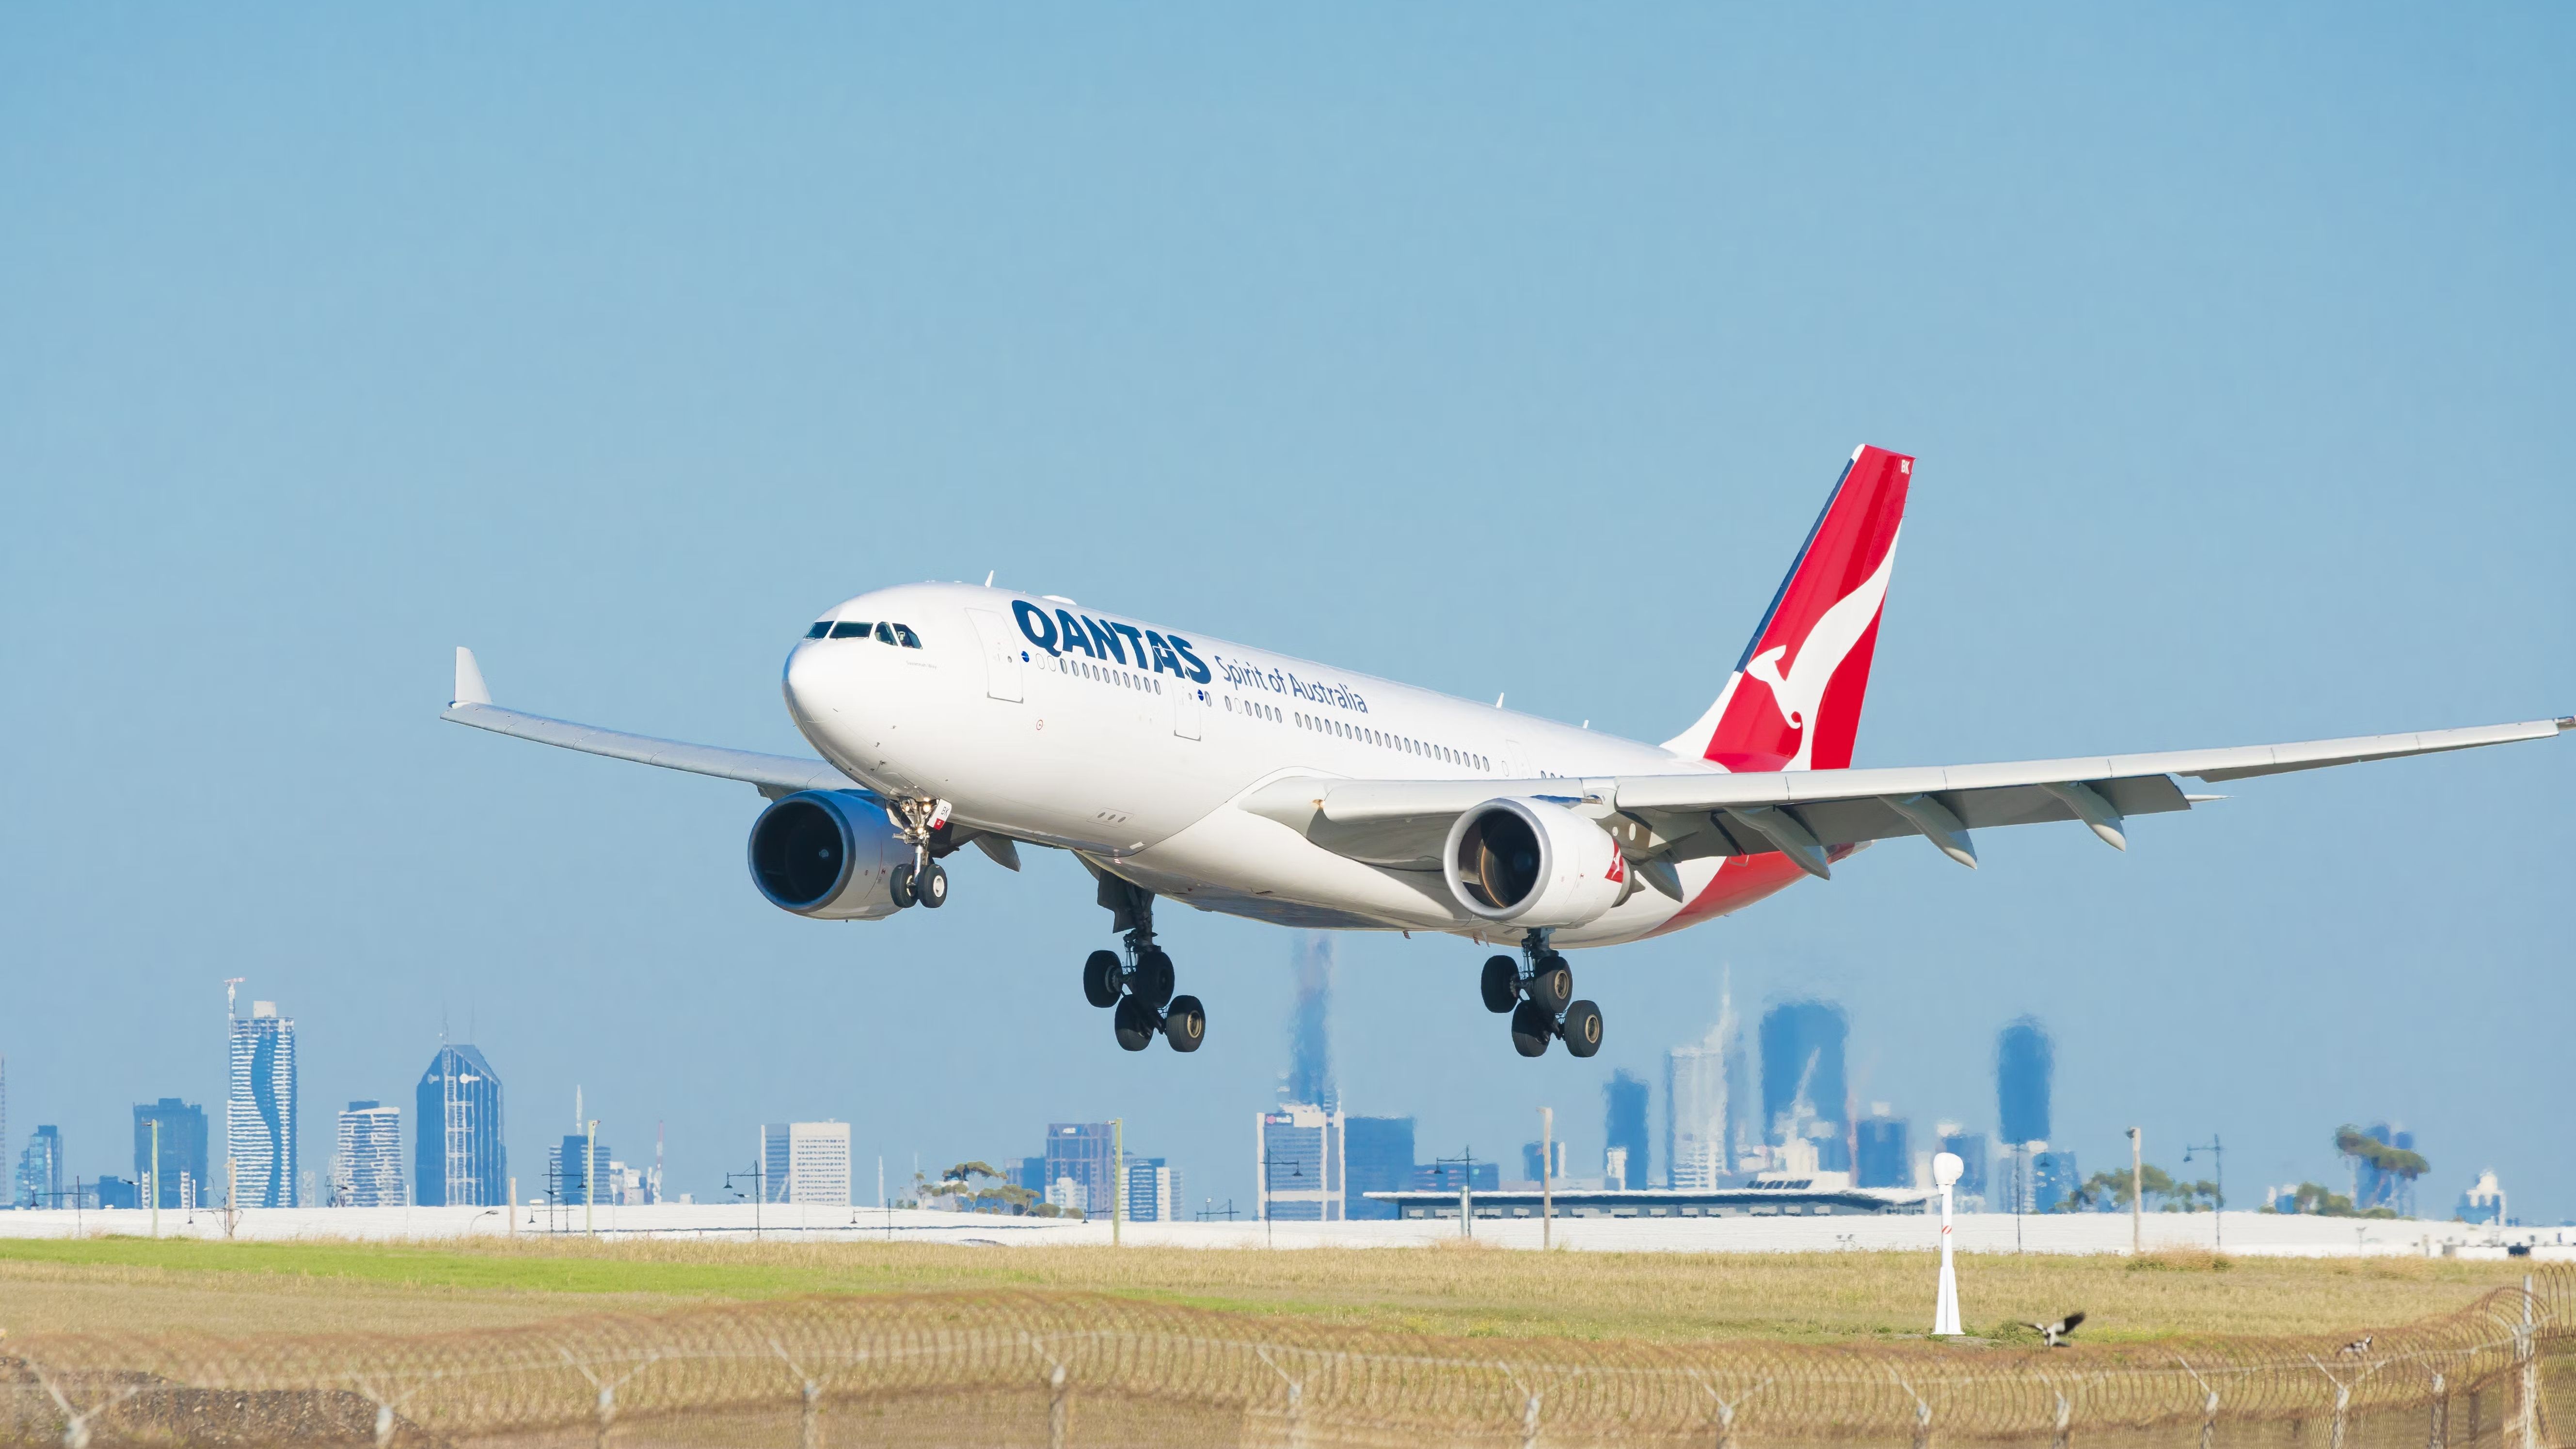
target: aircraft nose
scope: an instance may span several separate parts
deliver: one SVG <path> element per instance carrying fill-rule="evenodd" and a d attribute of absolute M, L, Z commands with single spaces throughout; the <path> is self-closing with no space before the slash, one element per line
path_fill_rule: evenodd
<path fill-rule="evenodd" d="M 802 719 L 814 719 L 828 712 L 828 672 L 825 665 L 825 652 L 816 648 L 811 642 L 800 642 L 790 653 L 784 669 L 782 688 L 792 712 Z"/>

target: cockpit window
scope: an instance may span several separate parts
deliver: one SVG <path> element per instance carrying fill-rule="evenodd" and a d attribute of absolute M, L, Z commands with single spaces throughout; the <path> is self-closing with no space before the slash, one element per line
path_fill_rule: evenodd
<path fill-rule="evenodd" d="M 867 637 L 872 627 L 869 622 L 843 621 L 832 626 L 830 637 L 837 639 L 862 638 Z"/>
<path fill-rule="evenodd" d="M 897 642 L 893 632 L 894 626 L 887 622 L 881 622 L 875 625 L 875 638 L 881 643 L 892 645 Z"/>
<path fill-rule="evenodd" d="M 828 636 L 832 627 L 832 620 L 821 620 L 814 623 L 806 633 L 804 637 L 810 639 L 820 639 Z"/>
<path fill-rule="evenodd" d="M 896 623 L 893 627 L 902 646 L 907 648 L 918 649 L 923 647 L 917 634 L 907 625 Z"/>

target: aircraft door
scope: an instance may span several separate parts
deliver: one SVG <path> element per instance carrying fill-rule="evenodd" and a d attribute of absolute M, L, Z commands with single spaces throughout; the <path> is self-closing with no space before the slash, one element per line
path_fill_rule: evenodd
<path fill-rule="evenodd" d="M 1021 646 L 1009 623 L 996 613 L 979 609 L 967 609 L 967 615 L 979 639 L 986 663 L 988 696 L 996 700 L 1019 702 L 1024 699 Z"/>
<path fill-rule="evenodd" d="M 1202 714 L 1208 707 L 1209 694 L 1206 689 L 1182 679 L 1176 681 L 1170 697 L 1173 704 L 1173 733 L 1179 737 L 1196 741 L 1202 737 Z"/>

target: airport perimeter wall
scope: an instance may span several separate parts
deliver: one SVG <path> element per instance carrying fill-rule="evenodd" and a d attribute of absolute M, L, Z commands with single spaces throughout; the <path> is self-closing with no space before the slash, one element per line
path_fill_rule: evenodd
<path fill-rule="evenodd" d="M 1024 1244 L 1108 1244 L 1109 1222 L 865 1208 L 668 1204 L 593 1209 L 590 1230 L 602 1237 L 804 1241 L 877 1239 Z M 2421 1219 L 2358 1219 L 2229 1212 L 2145 1215 L 2142 1232 L 2147 1250 L 2215 1248 L 2243 1256 L 2505 1256 L 2507 1243 L 2529 1245 L 2538 1258 L 2576 1257 L 2576 1228 L 2500 1229 Z M 1878 1216 L 1556 1220 L 1546 1231 L 1553 1244 L 1580 1251 L 1781 1252 L 1927 1250 L 1937 1245 L 1937 1218 L 1909 1213 Z M 572 1210 L 389 1207 L 242 1210 L 231 1235 L 257 1240 L 333 1239 L 417 1241 L 583 1230 L 583 1213 Z M 1454 1219 L 1336 1223 L 1182 1222 L 1124 1224 L 1121 1235 L 1128 1244 L 1202 1248 L 1415 1247 L 1459 1235 Z M 1961 1251 L 2108 1254 L 2129 1252 L 2132 1228 L 2126 1214 L 1976 1214 L 1959 1216 L 1954 1240 Z M 0 1238 L 152 1233 L 149 1211 L 0 1211 Z M 1543 1231 L 1535 1219 L 1477 1219 L 1473 1231 L 1480 1242 L 1538 1249 Z M 221 1212 L 164 1210 L 157 1230 L 164 1237 L 219 1238 L 227 1235 Z"/>
<path fill-rule="evenodd" d="M 2365 1339 L 2210 1338 L 2054 1349 L 1924 1341 L 1819 1346 L 1438 1338 L 1083 1295 L 987 1293 L 816 1298 L 415 1337 L 344 1335 L 235 1341 L 180 1335 L 35 1335 L 0 1343 L 0 1445 L 104 1449 L 119 1445 L 686 1446 L 1203 1445 L 1352 1446 L 1648 1444 L 2159 1444 L 2536 1449 L 2558 1443 L 2576 1405 L 2576 1269 L 2559 1265 L 2444 1317 L 2375 1331 Z"/>

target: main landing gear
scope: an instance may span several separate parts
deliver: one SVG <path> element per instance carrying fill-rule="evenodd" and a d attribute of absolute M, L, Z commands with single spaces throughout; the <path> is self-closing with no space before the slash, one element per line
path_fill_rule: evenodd
<path fill-rule="evenodd" d="M 894 905 L 899 909 L 917 905 L 935 909 L 943 905 L 948 897 L 948 880 L 945 870 L 934 857 L 934 845 L 946 826 L 949 809 L 947 801 L 901 800 L 889 803 L 888 815 L 900 838 L 913 849 L 913 861 L 898 864 L 889 872 L 888 885 Z M 953 842 L 942 849 L 955 849 Z"/>
<path fill-rule="evenodd" d="M 1100 873 L 1099 902 L 1113 912 L 1113 929 L 1123 932 L 1125 954 L 1104 949 L 1092 952 L 1083 965 L 1083 987 L 1086 1000 L 1094 1007 L 1114 1009 L 1114 1033 L 1120 1046 L 1130 1052 L 1143 1050 L 1160 1034 L 1176 1052 L 1194 1052 L 1203 1042 L 1206 1030 L 1205 1008 L 1194 995 L 1175 995 L 1176 973 L 1171 957 L 1155 943 L 1152 925 L 1152 894 L 1116 877 Z"/>
<path fill-rule="evenodd" d="M 1599 1051 L 1603 1033 L 1602 1015 L 1595 1002 L 1573 999 L 1573 975 L 1564 957 L 1548 945 L 1549 932 L 1540 928 L 1526 934 L 1520 959 L 1498 954 L 1485 961 L 1480 984 L 1484 1004 L 1491 1013 L 1510 1015 L 1514 1048 L 1525 1057 L 1541 1057 L 1552 1039 L 1563 1039 L 1571 1056 L 1589 1058 Z"/>

